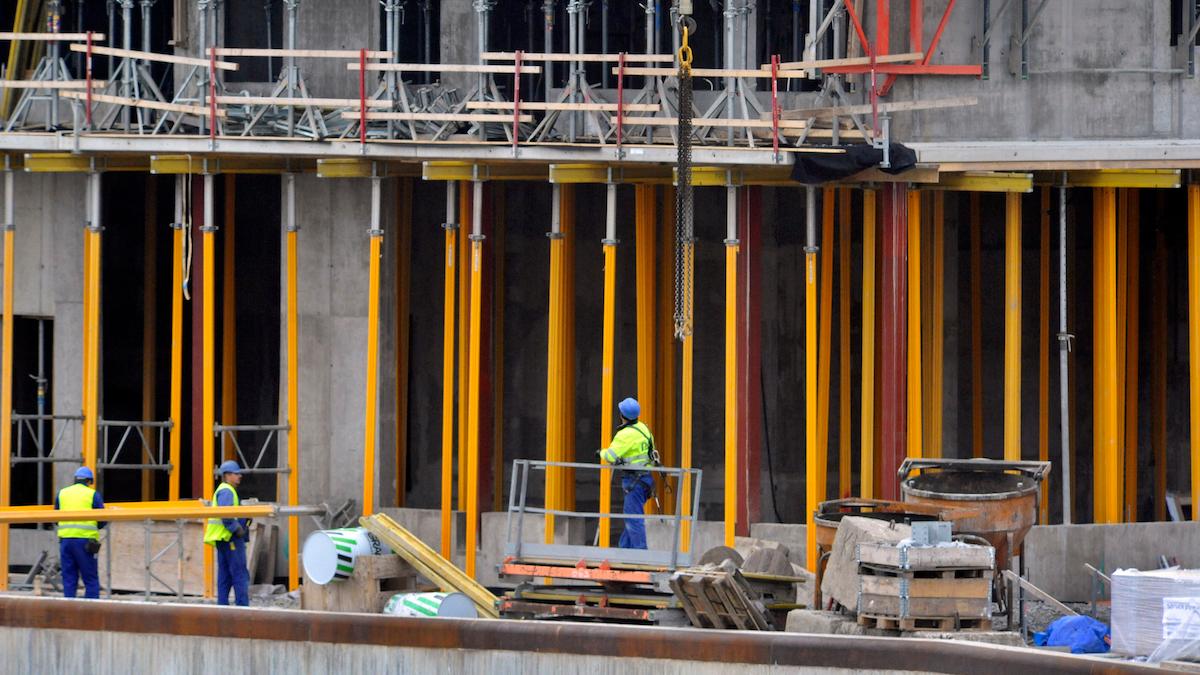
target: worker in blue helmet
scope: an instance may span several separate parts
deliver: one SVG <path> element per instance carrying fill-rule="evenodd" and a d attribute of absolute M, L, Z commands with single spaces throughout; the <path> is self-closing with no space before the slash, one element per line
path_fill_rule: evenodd
<path fill-rule="evenodd" d="M 609 447 L 600 451 L 601 459 L 606 463 L 624 467 L 622 474 L 622 486 L 625 494 L 623 513 L 641 515 L 645 513 L 645 504 L 653 496 L 655 485 L 652 473 L 644 469 L 658 464 L 658 456 L 651 431 L 640 419 L 640 404 L 634 398 L 626 398 L 618 404 L 621 423 Z M 629 518 L 624 520 L 624 528 L 619 541 L 620 548 L 647 549 L 647 544 L 644 518 Z"/>
<path fill-rule="evenodd" d="M 203 541 L 217 549 L 217 601 L 219 605 L 228 605 L 230 589 L 233 589 L 236 605 L 249 606 L 249 574 L 247 564 L 246 549 L 248 541 L 248 520 L 235 518 L 208 518 Z M 212 505 L 217 506 L 236 507 L 241 503 L 236 489 L 241 483 L 242 471 L 237 461 L 229 460 L 221 464 L 218 470 L 222 480 L 212 496 Z"/>
<path fill-rule="evenodd" d="M 86 599 L 99 599 L 99 584 L 97 554 L 100 550 L 99 531 L 106 524 L 95 520 L 59 521 L 57 530 L 60 548 L 60 558 L 64 595 L 67 599 L 76 597 L 78 583 L 82 576 Z M 73 484 L 58 491 L 53 507 L 57 510 L 76 512 L 103 509 L 104 504 L 100 494 L 92 487 L 94 475 L 90 467 L 84 466 L 75 471 Z"/>

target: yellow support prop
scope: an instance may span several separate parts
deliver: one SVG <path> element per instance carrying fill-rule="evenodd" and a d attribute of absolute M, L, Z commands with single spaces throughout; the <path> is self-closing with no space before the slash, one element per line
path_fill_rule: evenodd
<path fill-rule="evenodd" d="M 1049 461 L 1049 383 L 1051 334 L 1050 329 L 1050 288 L 1051 250 L 1050 215 L 1051 203 L 1050 186 L 1043 186 L 1041 190 L 1040 229 L 1039 288 L 1039 422 L 1038 444 L 1040 461 Z M 1049 475 L 1044 480 L 1040 491 L 1039 524 L 1049 524 Z"/>
<path fill-rule="evenodd" d="M 1128 268 L 1127 264 L 1128 250 L 1127 242 L 1128 226 L 1128 189 L 1117 187 L 1116 192 L 1116 298 L 1116 346 L 1117 382 L 1116 395 L 1118 403 L 1118 416 L 1115 422 L 1118 446 L 1114 467 L 1119 485 L 1124 486 L 1124 456 L 1125 422 L 1126 360 Z M 1124 498 L 1118 494 L 1119 509 L 1123 510 Z"/>
<path fill-rule="evenodd" d="M 1021 202 L 1019 193 L 1006 193 L 1005 261 L 1004 388 L 1004 457 L 1006 461 L 1021 461 L 1021 454 L 1021 273 L 1022 267 L 1021 220 Z"/>
<path fill-rule="evenodd" d="M 183 352 L 184 348 L 183 323 L 183 264 L 185 235 L 184 224 L 185 184 L 184 176 L 176 176 L 175 203 L 173 229 L 171 307 L 170 405 L 170 418 L 172 425 L 169 434 L 169 454 L 172 467 L 169 477 L 168 498 L 173 501 L 180 498 L 181 450 L 183 434 L 182 421 Z"/>
<path fill-rule="evenodd" d="M 837 497 L 850 497 L 852 489 L 851 433 L 852 423 L 851 396 L 851 346 L 850 333 L 851 327 L 850 304 L 852 254 L 851 215 L 851 188 L 839 188 L 839 203 L 838 208 L 839 230 L 838 268 L 839 272 L 839 359 L 840 363 L 839 392 L 839 486 Z"/>
<path fill-rule="evenodd" d="M 1095 337 L 1097 354 L 1095 384 L 1096 409 L 1094 415 L 1096 430 L 1095 434 L 1096 470 L 1095 475 L 1096 523 L 1115 523 L 1120 521 L 1119 478 L 1116 470 L 1118 453 L 1117 418 L 1119 411 L 1117 384 L 1118 370 L 1116 348 L 1116 231 L 1115 188 L 1098 188 L 1099 217 L 1096 222 L 1095 252 L 1097 277 L 1096 322 Z"/>
<path fill-rule="evenodd" d="M 465 573 L 473 579 L 476 575 L 476 557 L 478 546 L 479 497 L 479 459 L 480 431 L 479 427 L 480 405 L 481 335 L 483 240 L 482 230 L 483 182 L 473 181 L 473 208 L 471 246 L 470 338 L 469 349 L 468 402 L 467 416 L 468 424 L 467 450 L 468 460 L 468 485 L 466 522 Z"/>
<path fill-rule="evenodd" d="M 681 402 L 681 468 L 689 470 L 692 466 L 692 447 L 693 433 L 692 416 L 693 394 L 694 336 L 689 333 L 682 341 L 682 365 L 680 398 Z M 683 479 L 682 498 L 682 517 L 692 516 L 692 486 L 689 475 L 685 475 Z M 690 521 L 684 520 L 681 525 L 681 551 L 690 551 L 692 530 Z"/>
<path fill-rule="evenodd" d="M 4 170 L 5 198 L 5 219 L 3 225 L 3 287 L 2 324 L 0 328 L 0 406 L 0 510 L 8 510 L 11 500 L 12 414 L 13 345 L 15 263 L 14 201 L 13 174 L 11 168 Z M 5 524 L 0 527 L 0 590 L 8 590 L 9 548 L 9 527 Z"/>
<path fill-rule="evenodd" d="M 362 512 L 365 517 L 374 513 L 375 499 L 376 429 L 378 386 L 378 374 L 380 266 L 383 234 L 381 227 L 381 178 L 371 178 L 371 222 L 369 234 L 369 274 L 366 367 L 365 417 L 364 440 Z"/>
<path fill-rule="evenodd" d="M 1122 463 L 1123 489 L 1123 522 L 1137 522 L 1138 454 L 1139 335 L 1140 319 L 1139 311 L 1140 281 L 1139 277 L 1140 233 L 1139 194 L 1137 188 L 1127 189 L 1126 267 L 1126 315 L 1120 329 L 1125 332 L 1124 395 L 1124 454 Z"/>
<path fill-rule="evenodd" d="M 823 497 L 823 481 L 819 471 L 820 464 L 818 458 L 820 452 L 817 441 L 818 390 L 817 339 L 817 255 L 815 251 L 807 251 L 805 255 L 805 379 L 806 475 L 806 568 L 811 571 L 817 571 L 818 556 L 814 515 Z"/>
<path fill-rule="evenodd" d="M 92 172 L 87 179 L 90 191 L 91 218 L 86 236 L 90 241 L 90 262 L 85 283 L 87 287 L 87 323 L 86 364 L 84 397 L 86 401 L 86 410 L 84 424 L 84 435 L 87 441 L 84 463 L 95 472 L 96 468 L 98 442 L 99 388 L 100 293 L 102 260 L 100 174 Z"/>
<path fill-rule="evenodd" d="M 875 275 L 876 245 L 876 190 L 863 190 L 863 267 L 862 300 L 861 430 L 860 463 L 860 496 L 866 499 L 874 498 L 875 453 L 874 442 L 875 338 Z"/>
<path fill-rule="evenodd" d="M 561 223 L 564 235 L 562 272 L 563 278 L 561 326 L 560 372 L 562 376 L 558 385 L 558 395 L 560 399 L 561 420 L 559 425 L 560 441 L 560 461 L 573 462 L 577 460 L 575 444 L 575 348 L 575 252 L 576 230 L 575 203 L 576 185 L 565 185 L 563 189 Z M 568 510 L 575 509 L 575 469 L 563 468 L 560 475 L 561 503 Z"/>
<path fill-rule="evenodd" d="M 202 380 L 202 459 L 201 463 L 202 483 L 202 497 L 212 498 L 214 488 L 215 364 L 215 249 L 214 202 L 214 176 L 206 173 L 203 178 L 204 224 L 202 228 Z M 213 558 L 211 547 L 205 547 L 204 558 L 204 586 L 205 598 L 214 595 L 213 580 Z"/>
<path fill-rule="evenodd" d="M 738 499 L 738 449 L 737 445 L 738 423 L 737 314 L 738 310 L 737 257 L 738 252 L 737 233 L 737 187 L 727 187 L 727 228 L 725 278 L 725 413 L 724 539 L 725 546 L 732 548 L 735 542 Z"/>
<path fill-rule="evenodd" d="M 288 431 L 287 436 L 287 448 L 289 473 L 287 479 L 288 505 L 300 504 L 299 416 L 298 331 L 298 234 L 295 217 L 295 174 L 287 174 L 285 178 L 286 194 L 286 292 L 287 406 Z M 300 537 L 298 517 L 288 517 L 288 566 L 289 588 L 295 590 L 300 585 L 299 558 Z"/>
<path fill-rule="evenodd" d="M 817 481 L 814 485 L 820 501 L 827 497 L 828 458 L 829 450 L 828 438 L 830 398 L 832 309 L 834 256 L 835 252 L 834 223 L 836 192 L 835 188 L 826 188 L 822 195 L 822 220 L 820 260 L 820 303 L 818 360 L 817 383 Z"/>
<path fill-rule="evenodd" d="M 654 408 L 658 412 L 652 428 L 655 436 L 655 443 L 665 466 L 679 466 L 678 450 L 675 442 L 678 417 L 676 382 L 677 341 L 674 335 L 674 317 L 671 311 L 658 311 L 656 327 L 655 377 L 656 381 Z M 675 244 L 674 240 L 675 210 L 675 187 L 667 184 L 663 189 L 658 221 L 657 265 L 660 272 L 657 276 L 657 302 L 659 308 L 673 307 L 674 298 L 674 276 Z M 658 492 L 665 514 L 675 514 L 677 483 L 669 477 L 658 482 Z"/>
<path fill-rule="evenodd" d="M 85 464 L 91 455 L 91 443 L 86 430 L 86 421 L 89 417 L 88 407 L 89 401 L 87 394 L 88 388 L 90 349 L 91 340 L 90 336 L 91 324 L 90 316 L 91 302 L 89 281 L 91 277 L 92 253 L 92 240 L 91 233 L 86 224 L 83 231 L 83 272 L 82 281 L 81 372 L 81 414 L 85 421 L 84 432 L 80 440 L 81 450 L 81 456 Z M 91 185 L 89 181 L 85 189 L 90 196 Z M 90 200 L 84 209 L 90 209 Z M 89 196 L 84 198 L 91 200 Z"/>
<path fill-rule="evenodd" d="M 922 392 L 921 279 L 921 191 L 909 190 L 908 195 L 908 239 L 909 251 L 907 275 L 909 290 L 908 294 L 907 377 L 907 455 L 917 459 L 923 456 Z"/>
<path fill-rule="evenodd" d="M 458 509 L 465 511 L 468 478 L 466 445 L 467 427 L 468 350 L 470 337 L 469 325 L 470 271 L 469 227 L 460 227 L 457 232 L 458 238 L 458 319 L 457 414 L 457 442 L 458 456 L 457 493 L 456 504 Z M 462 220 L 466 221 L 472 212 L 472 193 L 469 181 L 461 181 L 459 193 L 459 211 Z"/>
<path fill-rule="evenodd" d="M 1187 215 L 1188 219 L 1187 252 L 1188 276 L 1188 317 L 1190 396 L 1190 426 L 1192 519 L 1200 522 L 1200 454 L 1200 184 L 1187 186 Z"/>
<path fill-rule="evenodd" d="M 441 528 L 440 551 L 442 556 L 448 560 L 452 558 L 453 479 L 454 463 L 454 384 L 455 358 L 455 313 L 457 254 L 456 250 L 457 236 L 456 210 L 457 202 L 455 182 L 449 180 L 446 184 L 447 190 L 447 220 L 444 226 L 444 291 L 443 336 L 441 497 Z"/>
<path fill-rule="evenodd" d="M 933 201 L 932 244 L 932 281 L 931 334 L 929 338 L 931 357 L 931 380 L 928 387 L 930 403 L 929 436 L 929 452 L 931 457 L 939 458 L 943 457 L 943 385 L 944 344 L 945 234 L 944 207 L 944 192 L 934 191 L 931 196 Z"/>
<path fill-rule="evenodd" d="M 613 388 L 614 368 L 617 240 L 615 236 L 616 216 L 616 184 L 610 184 L 606 186 L 607 193 L 606 216 L 608 225 L 605 239 L 602 243 L 604 260 L 602 346 L 600 414 L 601 438 L 599 447 L 604 448 L 611 444 L 613 433 L 613 411 L 614 401 Z M 600 512 L 606 514 L 611 513 L 611 496 L 612 470 L 601 471 Z M 611 535 L 611 518 L 600 518 L 599 529 L 599 547 L 609 547 Z"/>
<path fill-rule="evenodd" d="M 550 239 L 550 260 L 548 329 L 546 420 L 546 461 L 553 462 L 560 461 L 561 413 L 559 390 L 561 378 L 561 332 L 563 257 L 564 240 L 561 230 L 561 214 L 562 186 L 556 183 L 552 187 L 552 223 Z M 547 509 L 560 509 L 561 471 L 556 467 L 549 467 L 546 472 L 545 505 Z M 554 544 L 554 514 L 545 514 L 545 543 Z"/>

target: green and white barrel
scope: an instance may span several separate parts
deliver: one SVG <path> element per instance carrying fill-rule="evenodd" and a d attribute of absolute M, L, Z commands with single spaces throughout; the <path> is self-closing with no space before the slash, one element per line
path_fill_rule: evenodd
<path fill-rule="evenodd" d="M 306 539 L 302 551 L 302 560 L 307 578 L 319 585 L 324 585 L 332 581 L 339 581 L 347 579 L 353 574 L 356 558 L 360 555 L 380 555 L 388 551 L 377 537 L 362 528 L 343 528 L 334 530 L 322 530 L 314 532 Z"/>
<path fill-rule="evenodd" d="M 382 613 L 405 617 L 439 617 L 462 618 L 478 618 L 478 613 L 474 603 L 469 597 L 462 593 L 428 592 L 430 593 L 403 593 L 392 596 L 385 605 Z"/>

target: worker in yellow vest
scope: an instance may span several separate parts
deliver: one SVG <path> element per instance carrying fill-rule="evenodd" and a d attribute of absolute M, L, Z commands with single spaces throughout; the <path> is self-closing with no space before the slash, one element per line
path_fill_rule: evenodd
<path fill-rule="evenodd" d="M 644 515 L 646 503 L 654 493 L 655 485 L 653 477 L 650 472 L 638 469 L 657 465 L 658 455 L 655 449 L 653 437 L 648 427 L 639 420 L 641 406 L 634 398 L 626 398 L 617 405 L 622 423 L 613 437 L 610 447 L 600 451 L 601 458 L 608 464 L 623 466 L 622 485 L 625 495 L 622 513 L 629 515 Z M 643 518 L 626 518 L 619 542 L 619 548 L 647 549 L 645 523 Z"/>
<path fill-rule="evenodd" d="M 62 574 L 64 596 L 68 598 L 76 597 L 78 583 L 81 576 L 84 586 L 86 599 L 99 599 L 99 584 L 97 554 L 100 550 L 99 531 L 105 524 L 94 520 L 84 521 L 60 521 L 57 530 L 60 547 L 60 563 Z M 100 494 L 91 487 L 94 477 L 92 470 L 84 465 L 74 472 L 74 484 L 60 489 L 55 498 L 54 509 L 65 511 L 84 511 L 105 508 Z"/>
<path fill-rule="evenodd" d="M 228 605 L 229 593 L 232 588 L 237 606 L 249 606 L 249 577 L 246 554 L 248 539 L 248 520 L 234 518 L 208 518 L 203 543 L 216 547 L 217 554 L 217 604 Z M 243 475 L 237 461 L 230 460 L 221 464 L 218 470 L 222 481 L 213 494 L 212 501 L 213 506 L 237 506 L 241 503 L 236 488 L 240 484 Z"/>

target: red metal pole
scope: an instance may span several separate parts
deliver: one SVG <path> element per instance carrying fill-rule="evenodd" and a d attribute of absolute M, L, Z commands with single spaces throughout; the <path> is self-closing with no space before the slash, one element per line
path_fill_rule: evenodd
<path fill-rule="evenodd" d="M 771 83 L 773 138 L 773 149 L 775 157 L 779 158 L 779 123 L 780 111 L 778 101 L 778 71 L 780 60 L 779 55 L 772 55 L 771 68 Z"/>
<path fill-rule="evenodd" d="M 623 107 L 624 103 L 623 98 L 623 85 L 626 53 L 622 51 L 618 55 L 617 107 L 616 115 L 617 117 L 616 140 L 618 151 L 618 156 L 620 156 L 623 139 Z"/>
<path fill-rule="evenodd" d="M 514 86 L 514 112 L 512 137 L 512 143 L 514 151 L 518 149 L 519 141 L 520 98 L 520 80 L 523 51 L 517 50 L 515 53 Z"/>
<path fill-rule="evenodd" d="M 762 470 L 762 426 L 761 337 L 761 257 L 762 187 L 748 186 L 738 192 L 743 203 L 739 209 L 740 231 L 743 235 L 739 246 L 744 263 L 738 267 L 738 293 L 741 298 L 738 316 L 738 436 L 738 494 L 743 496 L 738 502 L 737 531 L 739 535 L 748 535 L 750 524 L 761 521 L 763 503 L 761 478 Z"/>
<path fill-rule="evenodd" d="M 367 114 L 365 85 L 366 83 L 366 71 L 367 49 L 360 49 L 359 59 L 360 63 L 359 75 L 360 103 L 360 145 L 365 145 L 366 139 Z"/>
<path fill-rule="evenodd" d="M 907 183 L 887 183 L 882 190 L 882 245 L 880 285 L 881 301 L 878 314 L 881 329 L 880 350 L 881 395 L 878 406 L 881 422 L 881 498 L 891 500 L 898 500 L 899 494 L 896 473 L 906 453 L 907 419 L 907 254 L 908 248 Z"/>
<path fill-rule="evenodd" d="M 86 45 L 86 108 L 85 112 L 86 126 L 91 131 L 92 119 L 92 60 L 93 48 L 92 31 L 88 31 Z"/>
<path fill-rule="evenodd" d="M 209 47 L 209 88 L 210 118 L 209 122 L 210 134 L 210 139 L 214 141 L 216 137 L 217 115 L 216 96 L 215 51 L 215 47 Z"/>

